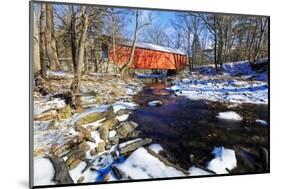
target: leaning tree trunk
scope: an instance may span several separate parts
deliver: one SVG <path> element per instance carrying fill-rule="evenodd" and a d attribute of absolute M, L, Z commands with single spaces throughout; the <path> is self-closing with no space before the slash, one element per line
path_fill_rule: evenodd
<path fill-rule="evenodd" d="M 48 59 L 49 59 L 50 67 L 53 70 L 59 69 L 59 61 L 57 53 L 55 46 L 54 38 L 53 19 L 53 8 L 52 4 L 47 4 L 46 7 L 46 29 L 45 33 L 46 37 L 46 47 Z"/>
<path fill-rule="evenodd" d="M 72 94 L 72 98 L 75 106 L 77 107 L 76 102 L 77 95 L 79 94 L 79 88 L 81 80 L 81 68 L 83 64 L 85 48 L 85 45 L 87 37 L 87 31 L 89 22 L 88 17 L 85 13 L 85 9 L 86 8 L 82 7 L 82 28 L 79 43 L 78 54 L 77 58 L 76 67 L 74 74 L 74 77 L 71 86 Z"/>
<path fill-rule="evenodd" d="M 39 43 L 39 38 L 37 29 L 36 18 L 35 11 L 33 11 L 34 13 L 33 27 L 34 37 L 34 41 L 33 58 L 33 64 L 34 62 L 33 67 L 34 75 L 38 75 L 40 70 L 40 60 Z"/>
<path fill-rule="evenodd" d="M 39 44 L 40 48 L 40 73 L 42 78 L 45 79 L 47 78 L 46 69 L 46 65 L 45 61 L 46 51 L 45 34 L 45 24 L 46 8 L 46 4 L 42 3 L 41 6 L 40 23 L 40 40 Z"/>
<path fill-rule="evenodd" d="M 139 14 L 137 10 L 136 15 L 136 23 L 134 35 L 132 48 L 131 49 L 130 56 L 128 62 L 122 66 L 120 71 L 120 75 L 122 79 L 127 79 L 129 76 L 129 68 L 133 62 L 134 54 L 135 51 L 137 38 L 138 32 L 139 18 L 138 20 Z"/>

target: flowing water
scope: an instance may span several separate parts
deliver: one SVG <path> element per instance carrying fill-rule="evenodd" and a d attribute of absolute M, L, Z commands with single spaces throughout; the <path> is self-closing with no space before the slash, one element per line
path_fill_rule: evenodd
<path fill-rule="evenodd" d="M 194 160 L 198 164 L 204 166 L 213 158 L 212 152 L 213 148 L 222 146 L 226 148 L 235 149 L 237 161 L 238 167 L 230 172 L 232 173 L 255 173 L 268 171 L 267 155 L 269 142 L 268 143 L 269 126 L 263 126 L 254 120 L 261 119 L 268 121 L 268 105 L 243 104 L 236 107 L 228 107 L 227 104 L 218 102 L 209 102 L 204 100 L 196 101 L 188 100 L 187 98 L 176 96 L 164 88 L 168 87 L 163 83 L 149 83 L 144 87 L 143 91 L 138 94 L 134 97 L 136 102 L 141 106 L 131 114 L 129 119 L 138 123 L 141 137 L 145 137 L 152 138 L 154 143 L 160 143 L 167 153 L 167 158 L 171 161 L 186 169 L 193 165 Z M 235 111 L 243 117 L 243 121 L 223 121 L 216 118 L 217 113 L 226 111 Z M 150 107 L 147 103 L 153 100 L 161 100 L 164 104 L 160 106 Z M 190 157 L 194 157 L 192 161 Z"/>

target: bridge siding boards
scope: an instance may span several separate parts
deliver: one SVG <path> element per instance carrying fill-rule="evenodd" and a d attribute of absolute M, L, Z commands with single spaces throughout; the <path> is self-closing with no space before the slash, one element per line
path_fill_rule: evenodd
<path fill-rule="evenodd" d="M 166 52 L 153 49 L 148 49 L 137 47 L 136 46 L 133 62 L 131 68 L 138 69 L 153 69 L 174 70 L 179 70 L 184 68 L 188 63 L 188 58 L 187 56 L 182 54 L 183 53 L 176 53 L 179 51 L 171 52 Z M 117 57 L 115 62 L 120 65 L 121 65 L 128 61 L 130 56 L 131 48 L 127 46 L 117 46 L 116 49 L 116 53 Z M 114 63 L 113 49 L 109 49 L 109 61 L 110 63 Z"/>

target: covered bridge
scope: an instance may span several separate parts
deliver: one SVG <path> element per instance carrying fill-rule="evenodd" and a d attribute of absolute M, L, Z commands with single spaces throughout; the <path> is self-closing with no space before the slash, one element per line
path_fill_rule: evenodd
<path fill-rule="evenodd" d="M 137 42 L 136 45 L 133 61 L 131 68 L 138 69 L 146 69 L 169 70 L 180 70 L 184 68 L 188 63 L 188 58 L 185 53 L 179 50 L 152 44 L 150 43 Z M 132 46 L 132 42 L 123 42 L 116 45 L 115 56 L 113 49 L 108 49 L 108 61 L 111 63 L 116 63 L 120 65 L 126 63 L 129 59 L 131 51 Z"/>

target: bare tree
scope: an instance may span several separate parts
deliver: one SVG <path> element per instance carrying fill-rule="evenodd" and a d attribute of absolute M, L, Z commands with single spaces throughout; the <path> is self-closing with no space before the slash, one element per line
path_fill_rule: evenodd
<path fill-rule="evenodd" d="M 46 47 L 48 59 L 49 59 L 50 67 L 52 70 L 56 70 L 59 69 L 60 66 L 58 57 L 56 49 L 55 40 L 54 30 L 53 13 L 53 5 L 49 3 L 46 6 L 46 28 L 45 32 L 46 38 Z"/>
<path fill-rule="evenodd" d="M 83 64 L 84 55 L 85 49 L 85 45 L 87 38 L 87 31 L 89 23 L 89 20 L 85 10 L 85 8 L 86 7 L 82 6 L 81 11 L 82 26 L 81 31 L 78 48 L 78 54 L 76 62 L 74 59 L 75 66 L 74 73 L 74 77 L 72 82 L 71 87 L 73 98 L 73 102 L 77 101 L 76 100 L 77 94 L 78 96 L 81 80 L 81 68 Z"/>
<path fill-rule="evenodd" d="M 34 17 L 33 18 L 33 27 L 34 37 L 34 41 L 33 45 L 34 43 L 33 58 L 33 70 L 35 75 L 38 75 L 40 70 L 40 60 L 39 39 L 38 31 L 37 27 L 36 20 L 35 10 L 33 10 Z"/>
<path fill-rule="evenodd" d="M 41 4 L 40 22 L 40 40 L 39 44 L 40 48 L 40 73 L 42 78 L 45 79 L 47 78 L 46 69 L 46 64 L 45 60 L 46 54 L 46 49 L 45 32 L 45 26 L 46 8 L 46 4 L 44 3 Z"/>

